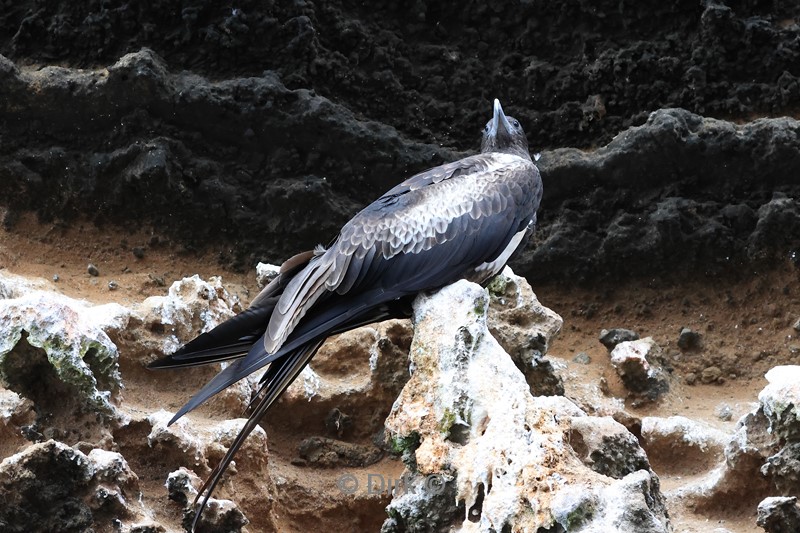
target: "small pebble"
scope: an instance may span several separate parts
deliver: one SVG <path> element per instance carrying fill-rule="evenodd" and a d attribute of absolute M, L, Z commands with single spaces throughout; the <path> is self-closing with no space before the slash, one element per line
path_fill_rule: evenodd
<path fill-rule="evenodd" d="M 793 325 L 793 327 L 796 331 L 800 332 L 800 318 L 798 318 Z"/>
<path fill-rule="evenodd" d="M 143 247 L 134 247 L 133 249 L 132 247 L 132 252 L 135 257 L 139 259 L 141 259 L 145 256 Z"/>
<path fill-rule="evenodd" d="M 590 364 L 591 362 L 591 358 L 587 353 L 583 352 L 578 352 L 573 359 L 573 362 L 583 364 Z"/>
<path fill-rule="evenodd" d="M 684 378 L 685 383 L 688 385 L 693 385 L 696 383 L 697 379 L 697 375 L 694 373 L 688 373 Z"/>
<path fill-rule="evenodd" d="M 621 328 L 615 328 L 610 330 L 606 329 L 601 330 L 599 340 L 610 352 L 618 344 L 622 342 L 629 341 L 638 340 L 639 336 L 636 332 Z"/>
<path fill-rule="evenodd" d="M 116 290 L 118 287 L 118 285 L 116 281 L 111 280 L 108 284 L 108 289 L 111 290 Z"/>
<path fill-rule="evenodd" d="M 717 406 L 715 411 L 716 415 L 720 420 L 725 421 L 731 421 L 733 413 L 731 406 L 726 403 L 722 403 Z"/>
<path fill-rule="evenodd" d="M 56 273 L 52 278 L 53 282 L 57 282 L 61 279 L 60 278 Z"/>
<path fill-rule="evenodd" d="M 702 371 L 701 376 L 701 381 L 706 384 L 714 383 L 715 382 L 719 382 L 722 374 L 722 372 L 720 368 L 716 366 L 709 366 Z"/>
<path fill-rule="evenodd" d="M 87 268 L 88 273 L 92 276 L 99 276 L 99 271 L 96 266 L 90 263 Z"/>
<path fill-rule="evenodd" d="M 679 338 L 677 343 L 678 347 L 684 350 L 699 348 L 701 344 L 701 335 L 698 333 L 688 328 L 682 328 L 680 332 Z"/>

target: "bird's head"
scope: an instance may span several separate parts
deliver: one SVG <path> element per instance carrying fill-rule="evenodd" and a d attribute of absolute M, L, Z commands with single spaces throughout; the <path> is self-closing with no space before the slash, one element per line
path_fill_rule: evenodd
<path fill-rule="evenodd" d="M 512 117 L 507 117 L 504 113 L 498 99 L 494 99 L 493 118 L 486 125 L 483 131 L 481 150 L 482 153 L 496 152 L 509 153 L 530 159 L 527 138 L 518 120 Z"/>

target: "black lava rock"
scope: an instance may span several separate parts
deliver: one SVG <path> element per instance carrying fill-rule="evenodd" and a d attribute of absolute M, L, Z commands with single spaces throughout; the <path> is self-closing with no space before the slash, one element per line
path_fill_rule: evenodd
<path fill-rule="evenodd" d="M 47 3 L 21 0 L 0 13 L 0 200 L 4 225 L 12 227 L 22 211 L 36 211 L 42 220 L 111 222 L 129 230 L 152 226 L 182 247 L 220 246 L 221 260 L 236 266 L 262 260 L 274 263 L 334 237 L 341 224 L 372 199 L 412 173 L 474 150 L 494 96 L 526 127 L 546 184 L 535 247 L 517 257 L 512 266 L 531 281 L 695 272 L 741 271 L 743 263 L 766 261 L 800 249 L 800 127 L 792 118 L 766 118 L 739 125 L 735 121 L 752 116 L 791 116 L 800 97 L 800 28 L 784 21 L 800 19 L 798 2 L 682 4 L 647 1 L 623 4 L 611 1 L 516 5 L 513 17 L 496 16 L 492 5 L 423 3 L 410 10 L 404 4 L 380 3 L 361 11 L 344 2 L 242 2 L 229 9 L 201 0 L 184 9 L 103 1 Z M 60 67 L 33 71 L 23 66 L 50 64 Z M 734 122 L 711 119 L 706 116 L 730 116 Z"/>
<path fill-rule="evenodd" d="M 636 332 L 621 328 L 615 328 L 610 330 L 604 329 L 601 332 L 599 338 L 600 342 L 610 351 L 619 343 L 628 341 L 637 340 L 641 337 Z"/>
<path fill-rule="evenodd" d="M 682 328 L 677 342 L 678 347 L 685 350 L 699 349 L 702 345 L 702 338 L 701 334 L 688 328 Z"/>
<path fill-rule="evenodd" d="M 794 497 L 768 497 L 758 504 L 757 526 L 763 527 L 766 533 L 787 533 L 800 531 L 800 510 L 796 503 L 798 498 Z"/>

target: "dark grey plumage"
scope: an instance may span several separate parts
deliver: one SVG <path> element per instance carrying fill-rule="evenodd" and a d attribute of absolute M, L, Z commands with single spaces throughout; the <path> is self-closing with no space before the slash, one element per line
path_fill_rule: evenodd
<path fill-rule="evenodd" d="M 387 318 L 409 316 L 411 300 L 421 291 L 433 290 L 464 278 L 483 284 L 498 273 L 533 230 L 542 193 L 541 177 L 528 152 L 527 141 L 518 120 L 505 116 L 499 102 L 495 99 L 493 117 L 484 128 L 481 153 L 422 172 L 402 182 L 353 217 L 330 246 L 296 256 L 283 264 L 280 274 L 255 298 L 247 310 L 190 342 L 175 353 L 151 364 L 152 368 L 180 367 L 236 359 L 194 396 L 173 418 L 173 422 L 234 382 L 268 365 L 254 400 L 251 416 L 199 493 L 205 496 L 195 519 L 195 524 L 209 497 L 239 447 L 271 405 L 295 379 L 328 336 Z"/>

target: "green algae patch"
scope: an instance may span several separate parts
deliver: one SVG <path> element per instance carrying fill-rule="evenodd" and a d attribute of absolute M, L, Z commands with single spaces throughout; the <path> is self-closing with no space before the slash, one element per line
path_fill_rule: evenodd
<path fill-rule="evenodd" d="M 29 397 L 40 384 L 36 382 L 42 371 L 31 366 L 41 364 L 42 358 L 35 355 L 37 349 L 42 351 L 56 378 L 67 386 L 64 390 L 76 395 L 79 404 L 88 410 L 97 411 L 106 416 L 114 416 L 115 410 L 110 400 L 112 395 L 121 388 L 118 349 L 101 327 L 104 318 L 117 316 L 124 308 L 112 304 L 92 308 L 85 303 L 56 294 L 42 291 L 32 291 L 17 298 L 0 300 L 0 380 L 9 389 Z M 38 391 L 42 395 L 48 391 Z"/>

